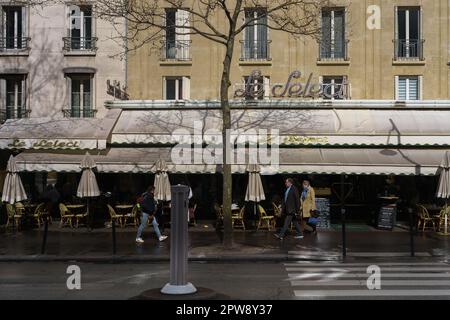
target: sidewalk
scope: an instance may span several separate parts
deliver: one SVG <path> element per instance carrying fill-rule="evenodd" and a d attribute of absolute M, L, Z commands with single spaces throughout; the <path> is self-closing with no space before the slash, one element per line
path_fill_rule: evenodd
<path fill-rule="evenodd" d="M 170 231 L 166 230 L 169 238 L 162 243 L 158 242 L 151 228 L 147 229 L 144 234 L 145 243 L 137 245 L 135 241 L 135 229 L 131 227 L 123 229 L 117 228 L 116 236 L 117 242 L 117 253 L 113 256 L 112 233 L 110 228 L 97 229 L 90 231 L 84 228 L 76 229 L 59 229 L 55 223 L 49 229 L 45 256 L 40 254 L 43 235 L 43 231 L 35 229 L 21 232 L 13 231 L 2 231 L 0 245 L 0 261 L 56 261 L 127 262 L 152 261 L 156 262 L 169 261 L 170 254 Z M 189 230 L 189 256 L 191 261 L 276 261 L 299 260 L 336 260 L 342 258 L 341 233 L 338 227 L 327 230 L 319 231 L 318 235 L 306 234 L 304 239 L 296 240 L 288 236 L 282 242 L 273 236 L 273 232 L 263 231 L 247 231 L 235 230 L 234 235 L 234 247 L 230 250 L 224 249 L 221 243 L 220 235 L 209 225 L 202 224 Z M 347 257 L 352 260 L 361 257 L 383 258 L 390 257 L 410 257 L 410 235 L 405 229 L 397 228 L 392 231 L 381 231 L 368 227 L 364 230 L 349 227 L 347 233 Z M 415 236 L 415 245 L 416 257 L 447 257 L 449 252 L 450 237 L 441 237 L 429 234 Z"/>

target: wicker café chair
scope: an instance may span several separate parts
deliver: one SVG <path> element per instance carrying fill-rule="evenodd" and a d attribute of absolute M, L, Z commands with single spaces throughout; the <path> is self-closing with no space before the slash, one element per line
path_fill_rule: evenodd
<path fill-rule="evenodd" d="M 232 216 L 232 224 L 233 228 L 237 228 L 239 227 L 245 230 L 244 216 L 245 210 L 245 206 L 243 206 L 239 211 L 239 213 L 235 215 Z"/>
<path fill-rule="evenodd" d="M 21 219 L 22 219 L 23 215 L 18 213 L 17 213 L 13 205 L 12 205 L 8 203 L 6 205 L 7 214 L 7 218 L 6 229 L 11 223 L 14 227 L 14 225 L 18 228 L 19 228 Z"/>
<path fill-rule="evenodd" d="M 421 225 L 422 227 L 422 233 L 426 229 L 428 224 L 430 223 L 431 224 L 434 231 L 436 231 L 436 227 L 434 219 L 431 217 L 430 216 L 428 211 L 423 205 L 417 204 L 418 216 L 418 222 L 417 229 L 420 230 Z"/>
<path fill-rule="evenodd" d="M 71 227 L 73 227 L 73 220 L 75 217 L 75 215 L 70 212 L 66 206 L 62 203 L 59 204 L 60 216 L 61 216 L 60 227 L 61 228 L 66 225 L 68 225 Z"/>
<path fill-rule="evenodd" d="M 273 227 L 274 229 L 275 227 L 274 225 L 275 221 L 275 216 L 268 215 L 265 210 L 262 206 L 258 204 L 259 218 L 257 229 L 258 230 L 261 228 L 267 228 L 267 230 L 271 231 Z"/>

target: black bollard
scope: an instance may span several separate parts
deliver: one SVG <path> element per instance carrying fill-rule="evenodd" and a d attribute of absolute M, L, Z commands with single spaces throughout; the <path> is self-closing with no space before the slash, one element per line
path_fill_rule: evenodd
<path fill-rule="evenodd" d="M 112 231 L 113 247 L 113 255 L 117 254 L 116 253 L 116 228 L 115 221 L 116 220 L 112 219 Z"/>
<path fill-rule="evenodd" d="M 43 240 L 41 248 L 41 254 L 45 254 L 46 244 L 47 240 L 48 228 L 48 219 L 49 221 L 48 215 L 44 215 L 45 222 L 44 225 L 44 233 Z"/>
<path fill-rule="evenodd" d="M 410 245 L 411 257 L 414 257 L 415 255 L 414 238 L 414 221 L 413 212 L 412 208 L 408 208 L 410 224 Z"/>
<path fill-rule="evenodd" d="M 341 210 L 342 229 L 342 252 L 344 259 L 346 256 L 346 224 L 345 218 L 346 220 L 345 214 L 345 210 L 343 207 Z"/>

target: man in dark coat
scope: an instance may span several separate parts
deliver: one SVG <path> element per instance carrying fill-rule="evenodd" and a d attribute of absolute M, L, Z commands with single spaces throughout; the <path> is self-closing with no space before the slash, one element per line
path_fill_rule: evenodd
<path fill-rule="evenodd" d="M 282 215 L 284 214 L 286 216 L 285 220 L 284 225 L 279 234 L 274 235 L 281 240 L 283 239 L 288 228 L 292 221 L 294 225 L 296 230 L 296 239 L 302 239 L 303 237 L 301 229 L 296 216 L 300 210 L 300 198 L 298 190 L 293 184 L 293 179 L 289 178 L 285 180 L 286 190 L 283 197 L 282 202 Z"/>

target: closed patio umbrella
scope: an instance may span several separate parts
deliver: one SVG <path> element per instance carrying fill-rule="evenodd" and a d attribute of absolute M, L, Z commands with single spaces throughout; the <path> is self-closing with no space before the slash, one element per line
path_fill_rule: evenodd
<path fill-rule="evenodd" d="M 15 158 L 11 155 L 7 164 L 7 174 L 5 178 L 3 189 L 2 197 L 2 201 L 8 203 L 13 204 L 20 201 L 27 200 L 27 196 L 25 191 L 17 169 Z"/>
<path fill-rule="evenodd" d="M 450 152 L 447 151 L 439 167 L 440 177 L 436 196 L 439 198 L 445 199 L 446 202 L 445 207 L 445 221 L 444 234 L 447 235 L 447 223 L 448 219 L 447 212 L 447 201 L 450 197 Z"/>
<path fill-rule="evenodd" d="M 166 201 L 171 201 L 171 194 L 170 183 L 168 173 L 168 167 L 165 161 L 160 159 L 155 162 L 155 171 L 156 171 L 154 183 L 155 191 L 154 196 L 155 200 Z"/>
<path fill-rule="evenodd" d="M 82 170 L 82 175 L 78 187 L 77 192 L 77 196 L 81 198 L 87 198 L 87 214 L 90 219 L 89 210 L 89 197 L 95 197 L 100 196 L 100 191 L 96 179 L 95 175 L 92 169 L 96 167 L 95 161 L 91 158 L 89 153 L 87 151 L 82 161 L 80 166 Z"/>
<path fill-rule="evenodd" d="M 248 164 L 247 170 L 249 173 L 249 179 L 246 192 L 245 201 L 251 201 L 255 203 L 254 208 L 254 213 L 256 216 L 256 203 L 261 202 L 259 201 L 265 200 L 265 195 L 261 179 L 260 172 L 260 166 L 257 164 Z"/>

